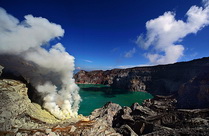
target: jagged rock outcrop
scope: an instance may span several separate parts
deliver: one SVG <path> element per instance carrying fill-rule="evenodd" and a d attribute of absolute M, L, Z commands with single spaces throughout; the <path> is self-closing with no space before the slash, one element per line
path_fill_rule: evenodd
<path fill-rule="evenodd" d="M 111 119 L 109 123 L 116 131 L 124 136 L 130 136 L 144 135 L 148 136 L 155 135 L 207 135 L 209 132 L 209 109 L 196 109 L 190 110 L 180 109 L 176 109 L 175 105 L 177 101 L 171 96 L 166 97 L 164 96 L 157 96 L 153 99 L 145 100 L 143 104 L 139 105 L 138 103 L 134 103 L 131 107 L 120 107 L 116 104 L 112 103 L 108 103 L 100 109 L 96 109 L 93 114 L 99 115 L 100 118 L 106 117 L 104 119 L 109 117 Z M 112 111 L 114 108 L 114 114 L 108 114 L 111 112 L 104 112 L 107 111 Z"/>
<path fill-rule="evenodd" d="M 93 111 L 89 117 L 92 120 L 98 119 L 103 121 L 108 122 L 106 123 L 110 126 L 112 126 L 113 117 L 114 117 L 118 110 L 119 112 L 119 110 L 123 108 L 118 104 L 113 103 L 111 102 L 107 102 L 109 103 L 105 104 L 102 108 L 96 109 Z"/>
<path fill-rule="evenodd" d="M 182 62 L 173 64 L 145 67 L 139 67 L 124 69 L 116 69 L 104 71 L 93 71 L 89 72 L 81 70 L 81 71 L 77 73 L 74 77 L 77 83 L 88 84 L 104 84 L 109 85 L 113 87 L 131 91 L 145 91 L 150 93 L 154 95 L 175 95 L 178 100 L 177 105 L 182 108 L 207 108 L 209 104 L 209 88 L 208 84 L 209 78 L 209 57 L 204 58 L 186 62 Z"/>

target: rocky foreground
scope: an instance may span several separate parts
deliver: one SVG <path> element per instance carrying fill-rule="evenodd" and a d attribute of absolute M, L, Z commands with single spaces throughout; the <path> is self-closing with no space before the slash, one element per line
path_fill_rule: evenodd
<path fill-rule="evenodd" d="M 73 118 L 66 120 L 59 120 L 45 110 L 41 108 L 41 106 L 33 102 L 28 98 L 27 91 L 29 91 L 24 83 L 10 79 L 0 79 L 0 135 L 15 136 L 13 135 L 22 136 L 20 135 L 29 136 L 44 136 L 48 135 L 53 136 L 63 135 L 72 136 L 121 136 L 119 135 L 130 136 L 145 135 L 149 136 L 154 135 L 205 135 L 209 134 L 209 109 L 195 109 L 193 110 L 177 109 L 175 107 L 176 100 L 171 97 L 173 96 L 164 97 L 166 96 L 157 96 L 153 99 L 144 101 L 142 105 L 135 103 L 130 107 L 122 107 L 117 104 L 109 102 L 101 108 L 95 109 L 89 117 L 89 120 L 82 120 L 85 118 L 81 116 L 77 118 Z"/>
<path fill-rule="evenodd" d="M 100 119 L 107 120 L 108 124 L 113 127 L 115 131 L 125 136 L 129 136 L 146 135 L 146 136 L 165 135 L 209 135 L 209 109 L 195 109 L 191 110 L 181 109 L 176 109 L 175 106 L 176 100 L 171 97 L 173 96 L 164 97 L 166 96 L 157 96 L 153 99 L 149 99 L 144 101 L 142 105 L 135 103 L 130 107 L 122 107 L 117 104 L 111 102 L 107 104 L 101 108 L 94 111 L 90 117 L 92 119 L 98 118 Z"/>
<path fill-rule="evenodd" d="M 139 67 L 124 69 L 116 69 L 104 71 L 100 70 L 87 72 L 83 70 L 77 73 L 74 77 L 77 83 L 86 84 L 102 84 L 109 85 L 116 88 L 124 89 L 130 91 L 142 91 L 150 93 L 154 95 L 174 95 L 177 100 L 177 108 L 208 108 L 209 102 L 209 57 L 205 57 L 205 58 L 194 60 L 187 62 L 182 62 L 173 64 L 144 67 Z"/>

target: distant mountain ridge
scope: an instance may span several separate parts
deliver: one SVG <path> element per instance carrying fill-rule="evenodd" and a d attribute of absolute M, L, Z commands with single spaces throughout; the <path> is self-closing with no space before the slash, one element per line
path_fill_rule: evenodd
<path fill-rule="evenodd" d="M 109 85 L 115 88 L 125 89 L 129 91 L 143 91 L 148 92 L 154 95 L 174 95 L 177 99 L 177 103 L 178 107 L 183 108 L 208 108 L 209 102 L 209 57 L 205 57 L 203 58 L 194 60 L 186 62 L 180 62 L 172 64 L 162 65 L 143 67 L 137 67 L 125 69 L 116 69 L 104 71 L 100 70 L 87 72 L 83 70 L 75 74 L 74 78 L 77 83 L 90 84 L 104 84 Z"/>

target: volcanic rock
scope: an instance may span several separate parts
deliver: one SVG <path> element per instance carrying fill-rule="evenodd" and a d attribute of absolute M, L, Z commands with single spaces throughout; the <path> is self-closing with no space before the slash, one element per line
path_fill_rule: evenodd
<path fill-rule="evenodd" d="M 96 109 L 93 111 L 89 117 L 91 120 L 98 119 L 98 118 L 103 120 L 107 122 L 107 124 L 110 124 L 108 125 L 112 126 L 112 122 L 113 118 L 117 112 L 121 109 L 123 108 L 119 105 L 111 102 L 110 102 L 106 104 L 101 108 L 97 109 Z"/>
<path fill-rule="evenodd" d="M 144 135 L 148 136 L 155 135 L 207 135 L 209 132 L 209 109 L 195 109 L 191 110 L 183 109 L 176 109 L 175 105 L 177 101 L 171 96 L 166 97 L 164 96 L 156 96 L 154 99 L 145 100 L 143 104 L 139 105 L 138 103 L 134 103 L 131 107 L 126 107 L 118 108 L 117 104 L 112 103 L 108 103 L 100 109 L 96 109 L 92 114 L 100 115 L 98 119 L 103 119 L 104 122 L 108 115 L 112 118 L 113 114 L 107 114 L 109 113 L 104 114 L 104 111 L 107 111 L 111 109 L 115 109 L 113 118 L 112 122 L 108 122 L 116 131 L 124 136 L 129 136 Z"/>
<path fill-rule="evenodd" d="M 58 123 L 59 121 L 53 116 L 48 112 L 44 110 L 42 110 L 40 106 L 31 102 L 27 95 L 27 90 L 26 85 L 22 83 L 19 81 L 8 79 L 1 79 L 0 82 L 0 114 L 0 132 L 4 132 L 13 133 L 17 132 L 20 129 L 35 129 L 39 128 L 44 127 L 43 123 L 50 123 L 48 124 L 54 123 Z"/>

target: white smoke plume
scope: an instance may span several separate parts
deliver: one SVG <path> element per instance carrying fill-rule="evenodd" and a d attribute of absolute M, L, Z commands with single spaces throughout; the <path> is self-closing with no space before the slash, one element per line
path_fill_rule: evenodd
<path fill-rule="evenodd" d="M 183 39 L 187 35 L 192 33 L 195 34 L 200 30 L 209 24 L 209 13 L 208 0 L 203 0 L 204 7 L 193 6 L 186 12 L 187 19 L 186 21 L 180 20 L 176 20 L 175 17 L 175 13 L 173 12 L 166 12 L 162 15 L 155 19 L 150 20 L 146 22 L 146 27 L 147 31 L 146 35 L 141 34 L 138 38 L 136 42 L 141 48 L 146 49 L 146 50 L 151 48 L 153 52 L 150 52 L 146 53 L 146 56 L 149 60 L 151 64 L 162 64 L 173 63 L 183 56 L 184 46 L 180 44 L 179 44 Z"/>
<path fill-rule="evenodd" d="M 44 97 L 44 102 L 43 107 L 50 111 L 55 116 L 60 119 L 64 119 L 72 117 L 76 117 L 81 99 L 78 93 L 79 88 L 75 83 L 73 78 L 74 64 L 74 57 L 67 53 L 65 49 L 61 43 L 58 43 L 49 49 L 45 49 L 44 46 L 46 44 L 52 39 L 61 37 L 64 35 L 64 31 L 61 26 L 50 22 L 46 19 L 41 17 L 34 17 L 31 15 L 26 15 L 25 20 L 21 22 L 16 18 L 9 14 L 2 8 L 0 8 L 0 54 L 4 54 L 15 55 L 19 56 L 29 62 L 35 63 L 45 72 L 41 71 L 39 74 L 45 74 L 45 76 L 49 76 L 49 78 L 44 77 L 48 81 L 38 81 L 35 78 L 31 79 L 32 83 L 36 88 Z M 36 80 L 37 82 L 33 82 Z"/>

